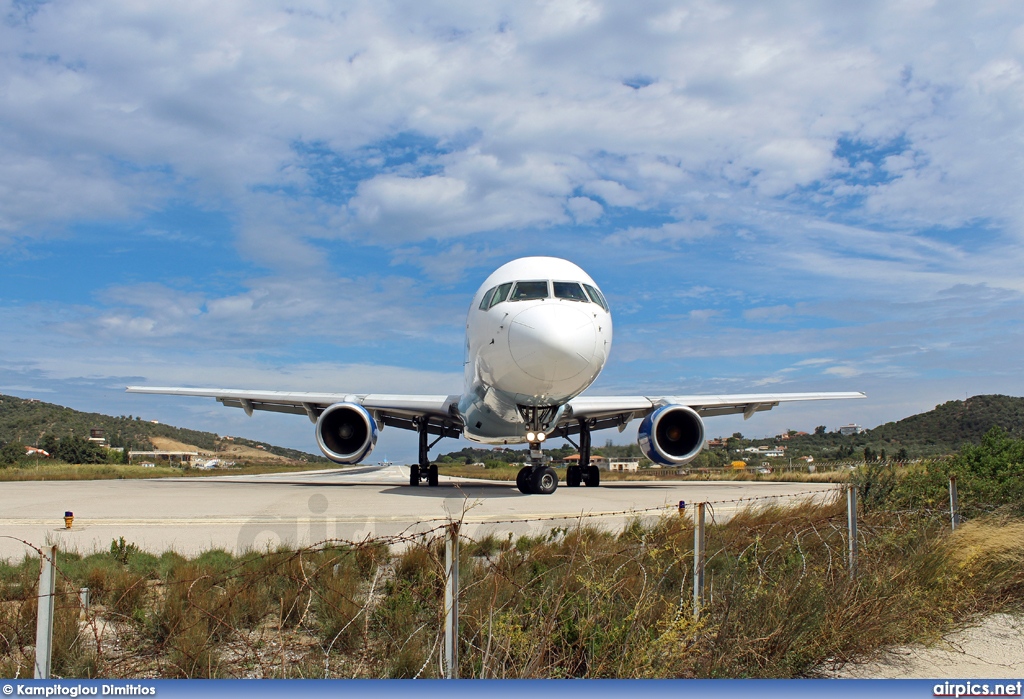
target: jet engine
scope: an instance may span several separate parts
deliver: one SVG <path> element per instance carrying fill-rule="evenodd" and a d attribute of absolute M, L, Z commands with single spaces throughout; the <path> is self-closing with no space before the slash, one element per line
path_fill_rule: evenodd
<path fill-rule="evenodd" d="M 702 419 L 692 408 L 681 405 L 668 405 L 657 409 L 644 418 L 638 432 L 638 442 L 644 454 L 655 463 L 665 466 L 673 466 L 685 464 L 694 459 L 703 448 L 705 431 Z"/>
<path fill-rule="evenodd" d="M 354 464 L 360 462 L 370 454 L 376 444 L 378 433 L 376 422 L 366 409 L 354 403 L 337 403 L 330 406 L 322 412 L 317 420 L 315 430 L 318 445 L 325 456 L 332 461 L 341 464 Z"/>

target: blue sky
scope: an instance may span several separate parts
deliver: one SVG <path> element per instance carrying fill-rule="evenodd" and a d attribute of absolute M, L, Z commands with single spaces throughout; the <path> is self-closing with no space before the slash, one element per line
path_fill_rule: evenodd
<path fill-rule="evenodd" d="M 712 418 L 709 433 L 760 435 L 856 422 L 869 427 L 975 393 L 1024 394 L 1024 247 L 1024 66 L 1024 7 L 1015 2 L 866 2 L 853 4 L 712 2 L 371 2 L 215 3 L 39 2 L 15 0 L 0 11 L 0 392 L 114 414 L 126 414 L 314 450 L 312 426 L 293 416 L 242 414 L 209 401 L 125 395 L 126 383 L 308 390 L 456 393 L 461 389 L 462 333 L 470 296 L 494 267 L 523 254 L 551 254 L 576 261 L 596 279 L 611 302 L 617 337 L 609 364 L 592 391 L 620 394 L 830 390 L 864 390 L 868 401 L 779 408 L 751 419 Z M 386 429 L 374 457 L 409 458 L 412 436 Z"/>

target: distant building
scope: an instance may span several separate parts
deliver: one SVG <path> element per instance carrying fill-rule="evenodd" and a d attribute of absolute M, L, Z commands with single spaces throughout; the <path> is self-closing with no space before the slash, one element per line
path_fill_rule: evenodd
<path fill-rule="evenodd" d="M 97 444 L 101 446 L 106 446 L 105 431 L 101 428 L 91 428 L 90 433 L 89 442 Z"/>
<path fill-rule="evenodd" d="M 596 466 L 603 469 L 607 467 L 608 459 L 605 457 L 597 455 L 592 455 L 590 461 L 591 465 Z M 580 458 L 580 454 L 574 454 L 566 457 L 563 460 L 566 466 L 577 465 L 579 464 Z"/>
<path fill-rule="evenodd" d="M 846 436 L 859 434 L 863 432 L 863 428 L 859 425 L 851 423 L 851 424 L 846 425 L 838 428 L 838 432 L 842 435 Z"/>
<path fill-rule="evenodd" d="M 639 470 L 639 459 L 631 458 L 625 458 L 621 459 L 610 459 L 607 466 L 607 470 L 611 471 L 628 472 L 635 472 Z"/>
<path fill-rule="evenodd" d="M 141 457 L 149 457 L 155 460 L 162 460 L 166 459 L 169 464 L 173 465 L 176 459 L 181 466 L 189 465 L 190 467 L 199 456 L 199 452 L 189 451 L 167 451 L 163 450 L 143 451 L 135 451 L 129 451 L 129 463 L 134 463 L 134 460 Z"/>

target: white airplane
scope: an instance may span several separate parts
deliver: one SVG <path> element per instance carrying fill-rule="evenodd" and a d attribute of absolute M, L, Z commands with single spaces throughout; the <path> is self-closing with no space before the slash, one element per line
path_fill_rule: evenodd
<path fill-rule="evenodd" d="M 746 418 L 784 402 L 866 397 L 858 392 L 749 394 L 702 396 L 583 396 L 608 361 L 612 340 L 612 320 L 607 301 L 595 283 L 579 266 L 560 258 L 528 257 L 511 261 L 490 274 L 474 296 L 467 320 L 464 392 L 460 395 L 400 395 L 267 391 L 128 386 L 127 392 L 212 397 L 228 407 L 241 407 L 250 417 L 254 410 L 304 414 L 314 423 L 317 442 L 325 457 L 339 464 L 355 464 L 366 458 L 375 446 L 379 433 L 386 425 L 419 432 L 419 461 L 411 467 L 410 485 L 438 485 L 437 466 L 429 463 L 428 451 L 443 438 L 461 436 L 483 444 L 530 444 L 531 464 L 518 472 L 517 487 L 525 494 L 551 494 L 557 489 L 557 473 L 543 461 L 541 446 L 548 438 L 564 438 L 580 450 L 580 464 L 566 469 L 567 486 L 599 486 L 598 467 L 590 465 L 591 431 L 614 427 L 622 430 L 633 419 L 642 419 L 637 440 L 644 454 L 658 465 L 677 466 L 694 460 L 705 444 L 704 417 L 740 413 Z"/>

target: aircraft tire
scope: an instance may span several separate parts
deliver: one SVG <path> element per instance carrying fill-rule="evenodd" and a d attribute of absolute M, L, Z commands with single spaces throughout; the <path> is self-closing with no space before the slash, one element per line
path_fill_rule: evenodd
<path fill-rule="evenodd" d="M 432 487 L 436 487 L 438 484 L 438 468 L 436 464 L 432 464 L 428 467 L 427 474 L 428 486 Z"/>
<path fill-rule="evenodd" d="M 583 478 L 584 484 L 589 487 L 598 487 L 600 484 L 600 472 L 597 466 L 589 466 L 586 473 Z"/>
<path fill-rule="evenodd" d="M 534 470 L 530 477 L 531 490 L 535 494 L 550 495 L 556 491 L 558 484 L 558 479 L 557 474 L 552 467 L 545 467 L 543 468 Z"/>
<path fill-rule="evenodd" d="M 566 485 L 569 487 L 577 487 L 581 485 L 582 477 L 581 468 L 577 465 L 571 465 L 567 467 L 566 478 Z"/>
<path fill-rule="evenodd" d="M 410 471 L 409 482 L 410 486 L 415 487 L 419 485 L 419 466 L 416 464 L 410 466 Z"/>
<path fill-rule="evenodd" d="M 530 481 L 531 468 L 527 466 L 522 468 L 518 473 L 516 479 L 517 488 L 524 494 L 531 494 L 532 492 Z"/>

